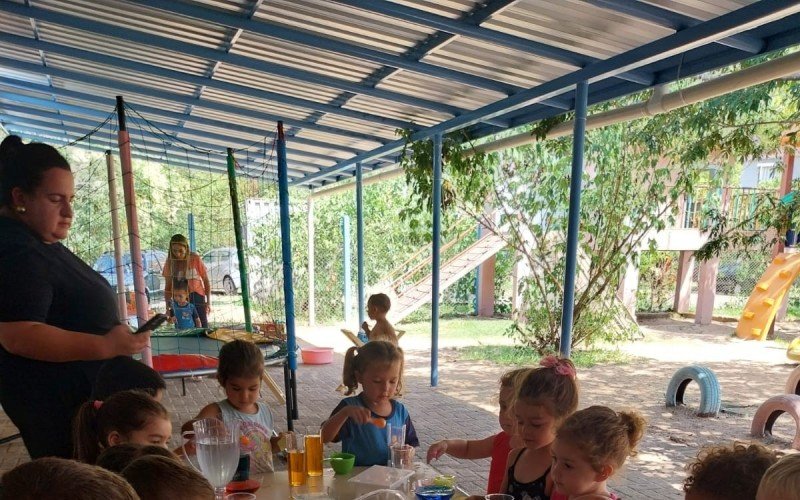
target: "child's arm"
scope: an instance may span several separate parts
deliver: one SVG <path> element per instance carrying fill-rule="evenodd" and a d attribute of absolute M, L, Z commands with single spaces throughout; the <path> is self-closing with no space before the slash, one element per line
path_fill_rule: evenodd
<path fill-rule="evenodd" d="M 446 439 L 437 442 L 431 445 L 427 453 L 427 462 L 430 464 L 431 460 L 440 458 L 443 454 L 447 454 L 456 458 L 471 459 L 487 458 L 492 456 L 493 445 L 495 436 L 490 436 L 481 440 Z"/>
<path fill-rule="evenodd" d="M 371 331 L 371 330 L 367 322 L 365 321 L 364 321 L 361 326 L 361 328 L 366 335 L 369 336 Z"/>
<path fill-rule="evenodd" d="M 196 317 L 194 321 L 195 327 L 199 328 L 202 327 L 201 321 L 200 321 L 199 317 Z"/>
<path fill-rule="evenodd" d="M 371 410 L 358 406 L 352 406 L 348 405 L 343 407 L 322 424 L 321 435 L 323 443 L 332 442 L 336 437 L 344 424 L 348 419 L 352 419 L 356 423 L 361 424 L 365 424 L 371 420 Z"/>
<path fill-rule="evenodd" d="M 181 437 L 185 433 L 194 431 L 193 424 L 198 420 L 206 418 L 216 418 L 221 420 L 221 411 L 217 403 L 211 403 L 202 409 L 195 418 L 184 423 L 181 427 Z M 176 448 L 173 452 L 180 457 L 185 456 L 184 449 L 190 454 L 194 454 L 196 451 L 193 437 L 187 437 L 188 442 L 184 443 L 184 446 Z"/>

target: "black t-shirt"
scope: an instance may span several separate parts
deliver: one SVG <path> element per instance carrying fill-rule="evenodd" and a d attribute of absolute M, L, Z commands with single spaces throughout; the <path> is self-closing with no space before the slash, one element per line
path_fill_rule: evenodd
<path fill-rule="evenodd" d="M 45 244 L 22 223 L 10 218 L 0 216 L 0 322 L 27 321 L 41 322 L 70 331 L 102 335 L 120 322 L 115 294 L 105 279 L 60 243 Z M 28 383 L 37 381 L 49 384 L 53 391 L 76 386 L 63 378 L 85 375 L 89 384 L 93 384 L 100 361 L 55 363 L 38 361 L 14 355 L 0 347 L 0 378 L 4 391 L 15 378 L 24 376 Z M 23 330 L 18 335 L 26 335 Z"/>

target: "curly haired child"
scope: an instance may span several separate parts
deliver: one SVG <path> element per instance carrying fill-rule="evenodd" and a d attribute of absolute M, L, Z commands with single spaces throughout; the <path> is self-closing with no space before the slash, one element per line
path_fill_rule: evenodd
<path fill-rule="evenodd" d="M 498 416 L 501 432 L 480 440 L 446 439 L 438 441 L 431 445 L 427 453 L 427 462 L 439 458 L 445 454 L 458 458 L 467 459 L 491 458 L 487 494 L 499 493 L 506 469 L 508 455 L 512 448 L 517 448 L 523 445 L 521 439 L 514 434 L 514 424 L 510 411 L 513 400 L 517 379 L 526 373 L 529 368 L 520 368 L 505 373 L 500 377 L 499 406 L 499 412 Z"/>
<path fill-rule="evenodd" d="M 722 446 L 712 447 L 702 450 L 694 461 L 687 466 L 690 475 L 685 479 L 683 487 L 686 500 L 729 500 L 734 498 L 741 500 L 755 500 L 760 481 L 767 470 L 778 461 L 773 451 L 757 444 L 748 444 L 736 443 L 731 446 Z"/>
<path fill-rule="evenodd" d="M 615 411 L 605 406 L 592 406 L 574 413 L 566 419 L 556 432 L 556 438 L 551 448 L 552 460 L 551 474 L 556 492 L 551 498 L 561 497 L 570 500 L 590 500 L 617 499 L 616 494 L 609 493 L 605 482 L 621 468 L 627 458 L 636 454 L 636 446 L 644 435 L 645 419 L 637 412 Z"/>
<path fill-rule="evenodd" d="M 501 492 L 513 495 L 517 499 L 529 498 L 543 500 L 549 498 L 552 491 L 551 464 L 551 448 L 558 426 L 578 408 L 578 388 L 574 364 L 569 359 L 547 356 L 540 361 L 540 366 L 530 370 L 518 381 L 513 408 L 513 414 L 516 421 L 516 433 L 523 442 L 523 446 L 512 450 L 509 454 L 507 471 L 501 487 Z"/>
<path fill-rule="evenodd" d="M 782 458 L 768 469 L 762 478 L 757 491 L 756 500 L 800 500 L 800 454 L 792 454 Z"/>

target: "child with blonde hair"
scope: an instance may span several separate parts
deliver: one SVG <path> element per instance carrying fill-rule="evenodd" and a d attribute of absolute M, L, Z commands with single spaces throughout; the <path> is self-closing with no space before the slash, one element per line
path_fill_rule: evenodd
<path fill-rule="evenodd" d="M 685 479 L 683 487 L 686 500 L 729 500 L 734 498 L 740 500 L 755 500 L 759 485 L 765 473 L 777 460 L 776 454 L 762 445 L 735 443 L 731 446 L 719 446 L 707 448 L 701 451 L 696 459 L 687 466 L 690 475 Z"/>
<path fill-rule="evenodd" d="M 218 358 L 217 380 L 224 390 L 226 398 L 218 402 L 210 403 L 201 410 L 195 419 L 182 425 L 183 432 L 192 431 L 192 425 L 195 420 L 207 418 L 216 418 L 226 422 L 239 421 L 244 444 L 244 450 L 250 454 L 252 471 L 258 473 L 273 471 L 272 445 L 277 442 L 273 415 L 267 404 L 260 400 L 260 392 L 262 376 L 264 369 L 264 356 L 258 346 L 252 342 L 237 339 L 222 346 Z"/>
<path fill-rule="evenodd" d="M 321 432 L 324 443 L 342 441 L 342 451 L 355 454 L 357 466 L 386 465 L 389 457 L 389 445 L 386 427 L 388 423 L 394 428 L 405 426 L 405 444 L 418 448 L 419 442 L 410 416 L 404 405 L 394 399 L 400 394 L 402 389 L 403 353 L 399 347 L 387 341 L 371 341 L 360 347 L 351 347 L 346 353 L 343 372 L 343 384 L 347 389 L 346 395 L 354 394 L 360 384 L 363 390 L 356 396 L 346 397 L 338 404 L 329 417 L 323 424 Z"/>
<path fill-rule="evenodd" d="M 73 426 L 74 440 L 74 455 L 76 459 L 93 465 L 102 451 L 107 448 L 125 443 L 148 445 L 155 445 L 166 447 L 172 433 L 172 426 L 167 410 L 150 396 L 142 391 L 121 391 L 110 396 L 104 401 L 97 400 L 84 403 L 79 409 L 75 417 Z"/>
<path fill-rule="evenodd" d="M 792 454 L 779 459 L 778 462 L 769 467 L 761 480 L 757 491 L 756 500 L 800 500 L 800 454 Z"/>
<path fill-rule="evenodd" d="M 552 462 L 551 473 L 556 493 L 569 500 L 618 499 L 615 494 L 609 492 L 606 483 L 621 467 L 627 458 L 636 454 L 636 447 L 643 436 L 646 423 L 643 417 L 637 412 L 615 411 L 605 406 L 592 406 L 569 415 L 557 431 L 556 438 L 551 448 Z"/>
<path fill-rule="evenodd" d="M 547 356 L 540 361 L 539 366 L 528 371 L 518 380 L 512 412 L 516 421 L 516 433 L 523 442 L 523 447 L 512 449 L 508 457 L 508 466 L 501 488 L 501 493 L 511 494 L 516 499 L 548 499 L 552 491 L 551 466 L 551 446 L 554 440 L 557 427 L 578 408 L 578 389 L 575 366 L 569 359 Z"/>
<path fill-rule="evenodd" d="M 142 500 L 212 500 L 215 494 L 214 489 L 210 483 L 203 475 L 174 458 L 154 455 L 146 455 L 134 460 L 120 473 L 130 484 Z"/>
<path fill-rule="evenodd" d="M 429 447 L 427 454 L 427 462 L 439 458 L 445 454 L 458 458 L 469 459 L 491 458 L 491 462 L 488 481 L 487 494 L 499 493 L 505 474 L 508 456 L 511 449 L 523 446 L 521 439 L 514 434 L 514 423 L 510 411 L 513 400 L 516 380 L 527 372 L 528 368 L 521 368 L 504 373 L 500 378 L 499 405 L 499 423 L 502 430 L 498 433 L 480 440 L 446 439 L 436 442 Z"/>

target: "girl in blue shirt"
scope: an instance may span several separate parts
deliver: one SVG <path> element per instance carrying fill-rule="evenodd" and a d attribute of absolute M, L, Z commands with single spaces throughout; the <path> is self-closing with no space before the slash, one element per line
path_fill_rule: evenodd
<path fill-rule="evenodd" d="M 342 451 L 355 454 L 355 466 L 387 465 L 389 457 L 389 448 L 387 432 L 387 423 L 396 428 L 406 425 L 405 444 L 418 448 L 419 442 L 410 416 L 404 405 L 394 399 L 402 393 L 403 352 L 400 348 L 386 341 L 371 341 L 360 347 L 353 347 L 348 350 L 345 358 L 343 372 L 343 383 L 347 388 L 346 395 L 354 394 L 360 384 L 363 390 L 356 396 L 346 397 L 338 404 L 322 427 L 322 442 L 342 442 Z"/>

